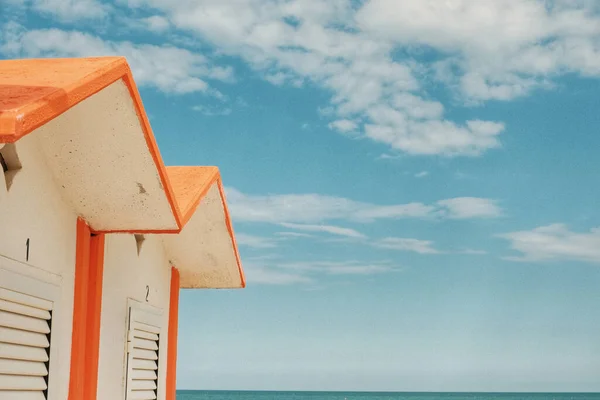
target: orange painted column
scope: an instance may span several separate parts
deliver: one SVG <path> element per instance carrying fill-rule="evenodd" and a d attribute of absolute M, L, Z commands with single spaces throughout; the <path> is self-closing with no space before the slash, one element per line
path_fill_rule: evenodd
<path fill-rule="evenodd" d="M 86 343 L 86 356 L 84 396 L 83 398 L 87 400 L 94 400 L 97 396 L 100 334 L 102 291 L 104 259 L 104 234 L 96 234 L 91 237 L 90 248 L 90 260 L 89 267 L 87 316 Z"/>
<path fill-rule="evenodd" d="M 85 360 L 87 313 L 87 283 L 89 279 L 89 274 L 90 244 L 91 232 L 84 220 L 78 218 L 77 223 L 76 248 L 76 256 L 74 294 L 73 322 L 69 392 L 69 400 L 83 400 L 85 375 Z"/>
<path fill-rule="evenodd" d="M 167 363 L 166 392 L 166 400 L 175 400 L 176 396 L 176 374 L 177 352 L 178 326 L 179 293 L 180 291 L 180 275 L 178 270 L 174 267 L 172 267 L 171 274 L 170 297 L 169 315 L 168 336 Z"/>
<path fill-rule="evenodd" d="M 104 235 L 93 235 L 90 229 L 82 219 L 78 219 L 77 223 L 76 254 L 73 320 L 69 393 L 69 400 L 96 400 L 99 346 L 100 318 L 102 291 L 102 285 L 104 250 Z"/>

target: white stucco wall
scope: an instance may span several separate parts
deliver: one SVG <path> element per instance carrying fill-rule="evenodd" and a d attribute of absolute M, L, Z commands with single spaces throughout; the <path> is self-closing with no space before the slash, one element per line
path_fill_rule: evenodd
<path fill-rule="evenodd" d="M 167 358 L 168 328 L 171 268 L 165 253 L 162 242 L 157 235 L 146 235 L 139 256 L 137 250 L 135 237 L 131 234 L 107 234 L 105 242 L 105 255 L 100 340 L 98 383 L 98 400 L 118 400 L 124 398 L 125 390 L 126 346 L 128 311 L 128 298 L 144 303 L 162 310 L 162 332 L 160 340 L 159 365 L 158 399 L 165 399 L 165 386 Z M 150 287 L 146 303 L 146 286 Z"/>
<path fill-rule="evenodd" d="M 3 175 L 0 176 L 0 268 L 59 286 L 59 293 L 53 314 L 51 345 L 50 374 L 50 385 L 49 392 L 52 399 L 66 399 L 68 395 L 71 343 L 74 276 L 76 244 L 76 223 L 77 217 L 62 198 L 39 150 L 38 140 L 34 133 L 19 140 L 15 145 L 22 167 L 14 179 L 8 192 L 6 188 Z M 29 261 L 26 260 L 26 242 L 29 238 Z"/>
<path fill-rule="evenodd" d="M 39 135 L 41 147 L 56 181 L 60 186 L 73 208 L 79 215 L 83 215 L 91 228 L 98 231 L 119 231 L 137 229 L 161 230 L 178 228 L 172 209 L 147 143 L 129 90 L 122 80 L 118 80 L 94 95 L 81 102 L 38 129 L 34 134 Z"/>

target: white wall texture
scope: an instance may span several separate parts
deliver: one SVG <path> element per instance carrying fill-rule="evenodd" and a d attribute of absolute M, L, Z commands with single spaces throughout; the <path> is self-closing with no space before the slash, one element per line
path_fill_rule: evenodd
<path fill-rule="evenodd" d="M 159 236 L 155 235 L 146 235 L 139 256 L 135 238 L 133 234 L 106 234 L 102 308 L 101 321 L 98 384 L 98 400 L 124 399 L 125 385 L 126 351 L 128 311 L 128 298 L 162 310 L 162 333 L 160 339 L 158 393 L 158 400 L 165 398 L 165 386 L 167 358 L 168 328 L 171 268 Z M 148 301 L 146 302 L 147 285 L 148 289 Z"/>
<path fill-rule="evenodd" d="M 76 244 L 76 225 L 77 217 L 62 198 L 40 152 L 38 139 L 34 133 L 19 140 L 15 145 L 22 167 L 15 177 L 8 192 L 2 175 L 0 178 L 0 267 L 42 281 L 60 285 L 59 298 L 55 304 L 52 327 L 49 392 L 52 399 L 66 399 L 68 394 L 70 363 L 73 304 L 74 272 Z M 29 238 L 29 261 L 26 260 L 26 242 Z"/>

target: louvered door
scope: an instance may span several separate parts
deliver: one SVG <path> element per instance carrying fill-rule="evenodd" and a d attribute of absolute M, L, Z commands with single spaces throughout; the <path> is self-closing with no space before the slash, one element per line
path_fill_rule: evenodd
<path fill-rule="evenodd" d="M 53 302 L 0 287 L 0 400 L 47 400 L 51 323 Z"/>
<path fill-rule="evenodd" d="M 135 308 L 131 306 L 128 336 L 128 354 L 126 400 L 152 400 L 158 398 L 159 346 L 160 348 L 160 320 L 157 316 Z"/>

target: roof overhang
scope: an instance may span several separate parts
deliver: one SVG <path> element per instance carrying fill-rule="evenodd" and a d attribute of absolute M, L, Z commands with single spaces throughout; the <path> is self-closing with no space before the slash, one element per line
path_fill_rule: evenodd
<path fill-rule="evenodd" d="M 167 234 L 162 237 L 172 264 L 180 266 L 180 287 L 191 288 L 230 288 L 235 281 L 238 287 L 245 287 L 244 277 L 238 253 L 219 172 L 216 167 L 167 167 L 167 174 L 172 185 L 185 226 L 178 235 Z"/>
<path fill-rule="evenodd" d="M 120 232 L 161 234 L 170 258 L 181 272 L 181 287 L 234 288 L 245 286 L 243 275 L 217 167 L 180 167 L 167 169 L 164 165 L 127 62 L 121 56 L 79 59 L 45 59 L 0 61 L 0 143 L 14 143 L 31 133 L 51 172 L 63 197 L 94 231 L 102 233 Z"/>

